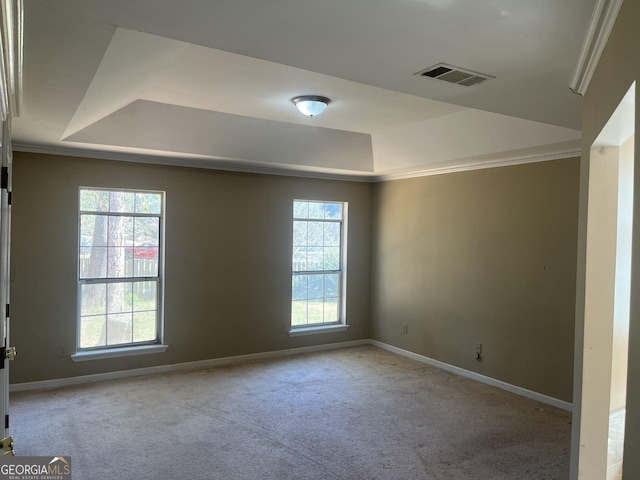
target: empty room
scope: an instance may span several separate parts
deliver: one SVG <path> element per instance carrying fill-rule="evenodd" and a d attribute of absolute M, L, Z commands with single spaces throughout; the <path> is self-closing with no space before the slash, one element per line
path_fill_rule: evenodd
<path fill-rule="evenodd" d="M 476 1 L 472 0 L 328 0 L 104 1 L 95 0 L 2 0 L 0 235 L 0 301 L 3 323 L 0 479 L 8 472 L 33 475 L 36 463 L 64 478 L 333 479 L 586 479 L 640 479 L 640 459 L 632 455 L 640 441 L 640 329 L 640 255 L 634 255 L 640 223 L 635 177 L 640 2 L 629 0 Z"/>

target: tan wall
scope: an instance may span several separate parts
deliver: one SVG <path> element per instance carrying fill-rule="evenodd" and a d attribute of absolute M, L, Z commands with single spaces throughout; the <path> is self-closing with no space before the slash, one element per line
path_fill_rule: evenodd
<path fill-rule="evenodd" d="M 186 168 L 17 153 L 14 158 L 11 303 L 12 341 L 20 355 L 11 365 L 11 383 L 17 383 L 114 371 L 369 338 L 371 184 L 273 176 L 231 173 Z M 166 225 L 166 256 L 165 339 L 169 347 L 165 353 L 78 363 L 59 356 L 60 348 L 74 349 L 76 336 L 77 199 L 79 186 L 115 187 L 163 190 L 167 192 Z M 295 198 L 349 201 L 348 301 L 347 316 L 351 328 L 346 332 L 290 338 L 280 327 L 288 322 L 290 313 L 291 223 L 292 202 Z"/>
<path fill-rule="evenodd" d="M 11 382 L 17 383 L 185 362 L 372 337 L 430 357 L 563 400 L 571 400 L 578 159 L 574 159 L 374 184 L 317 180 L 17 153 L 14 164 L 12 318 L 12 339 L 20 354 L 12 365 Z M 76 328 L 77 191 L 79 186 L 117 187 L 166 190 L 167 198 L 165 327 L 168 350 L 162 354 L 75 363 L 59 355 L 60 348 L 74 349 Z M 288 321 L 290 289 L 290 207 L 293 197 L 349 201 L 348 332 L 292 338 L 280 331 Z M 483 343 L 483 361 L 474 360 L 475 343 Z M 402 325 L 408 324 L 409 334 L 402 334 Z"/>
<path fill-rule="evenodd" d="M 581 407 L 582 367 L 582 348 L 584 332 L 584 303 L 586 222 L 589 172 L 589 152 L 591 145 L 614 111 L 634 80 L 640 82 L 640 31 L 638 27 L 640 20 L 640 3 L 636 0 L 624 0 L 614 27 L 584 99 L 583 118 L 583 152 L 581 166 L 579 253 L 576 302 L 576 352 L 575 363 L 574 416 L 572 442 L 572 462 L 571 479 L 579 478 L 577 469 L 579 449 L 580 423 L 577 419 Z M 624 478 L 640 478 L 640 457 L 636 454 L 640 441 L 640 294 L 640 256 L 638 252 L 640 233 L 640 166 L 638 162 L 640 150 L 640 142 L 635 143 L 634 243 L 632 257 L 631 304 L 630 319 L 626 423 L 625 438 Z M 635 136 L 640 128 L 640 110 L 636 107 Z M 636 103 L 640 98 L 639 84 L 636 83 Z"/>
<path fill-rule="evenodd" d="M 572 401 L 572 390 L 579 160 L 575 158 L 556 161 L 388 182 L 374 186 L 374 209 L 372 311 L 371 338 L 444 362 L 566 401 Z M 482 344 L 482 361 L 474 358 L 476 342 Z M 402 333 L 406 323 L 409 333 Z"/>

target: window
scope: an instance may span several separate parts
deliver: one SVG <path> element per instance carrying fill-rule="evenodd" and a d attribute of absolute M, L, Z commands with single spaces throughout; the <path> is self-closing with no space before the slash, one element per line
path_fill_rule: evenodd
<path fill-rule="evenodd" d="M 78 289 L 79 301 L 78 350 L 101 350 L 120 347 L 161 343 L 162 293 L 162 245 L 164 194 L 160 192 L 109 190 L 90 188 L 81 188 L 79 194 L 79 214 Z"/>
<path fill-rule="evenodd" d="M 293 243 L 292 266 L 292 305 L 291 324 L 292 330 L 303 327 L 345 323 L 344 312 L 344 267 L 345 263 L 344 244 L 346 225 L 346 203 L 295 200 L 293 204 Z"/>

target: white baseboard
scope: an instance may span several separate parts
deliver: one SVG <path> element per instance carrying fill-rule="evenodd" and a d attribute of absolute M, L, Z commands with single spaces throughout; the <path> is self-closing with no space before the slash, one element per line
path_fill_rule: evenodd
<path fill-rule="evenodd" d="M 366 345 L 370 344 L 369 339 L 304 347 L 235 356 L 175 364 L 150 367 L 65 378 L 31 382 L 19 383 L 10 385 L 10 392 L 15 392 L 48 389 L 124 378 L 154 374 L 197 369 L 234 364 L 244 362 L 276 358 L 308 353 Z"/>
<path fill-rule="evenodd" d="M 62 387 L 152 374 L 191 370 L 228 365 L 244 362 L 278 358 L 294 355 L 352 347 L 367 345 L 371 345 L 391 352 L 486 384 L 568 411 L 572 411 L 572 404 L 568 402 L 551 397 L 458 367 L 375 340 L 366 339 L 360 340 L 320 345 L 227 357 L 175 364 L 80 376 L 49 380 L 11 384 L 10 391 L 15 392 L 57 388 Z"/>
<path fill-rule="evenodd" d="M 572 411 L 572 404 L 555 398 L 520 387 L 458 367 L 406 350 L 375 340 L 370 340 L 370 344 L 377 347 L 447 371 L 459 375 L 511 392 L 521 396 L 547 404 L 570 412 Z"/>

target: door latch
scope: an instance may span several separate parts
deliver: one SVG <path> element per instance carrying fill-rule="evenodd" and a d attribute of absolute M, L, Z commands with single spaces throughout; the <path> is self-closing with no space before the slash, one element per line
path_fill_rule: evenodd
<path fill-rule="evenodd" d="M 0 441 L 0 451 L 4 453 L 2 454 L 5 456 L 15 456 L 14 445 L 14 440 L 12 436 L 9 436 Z"/>
<path fill-rule="evenodd" d="M 16 348 L 14 347 L 9 347 L 4 349 L 3 348 L 2 355 L 3 359 L 6 360 L 14 360 L 16 355 Z"/>

